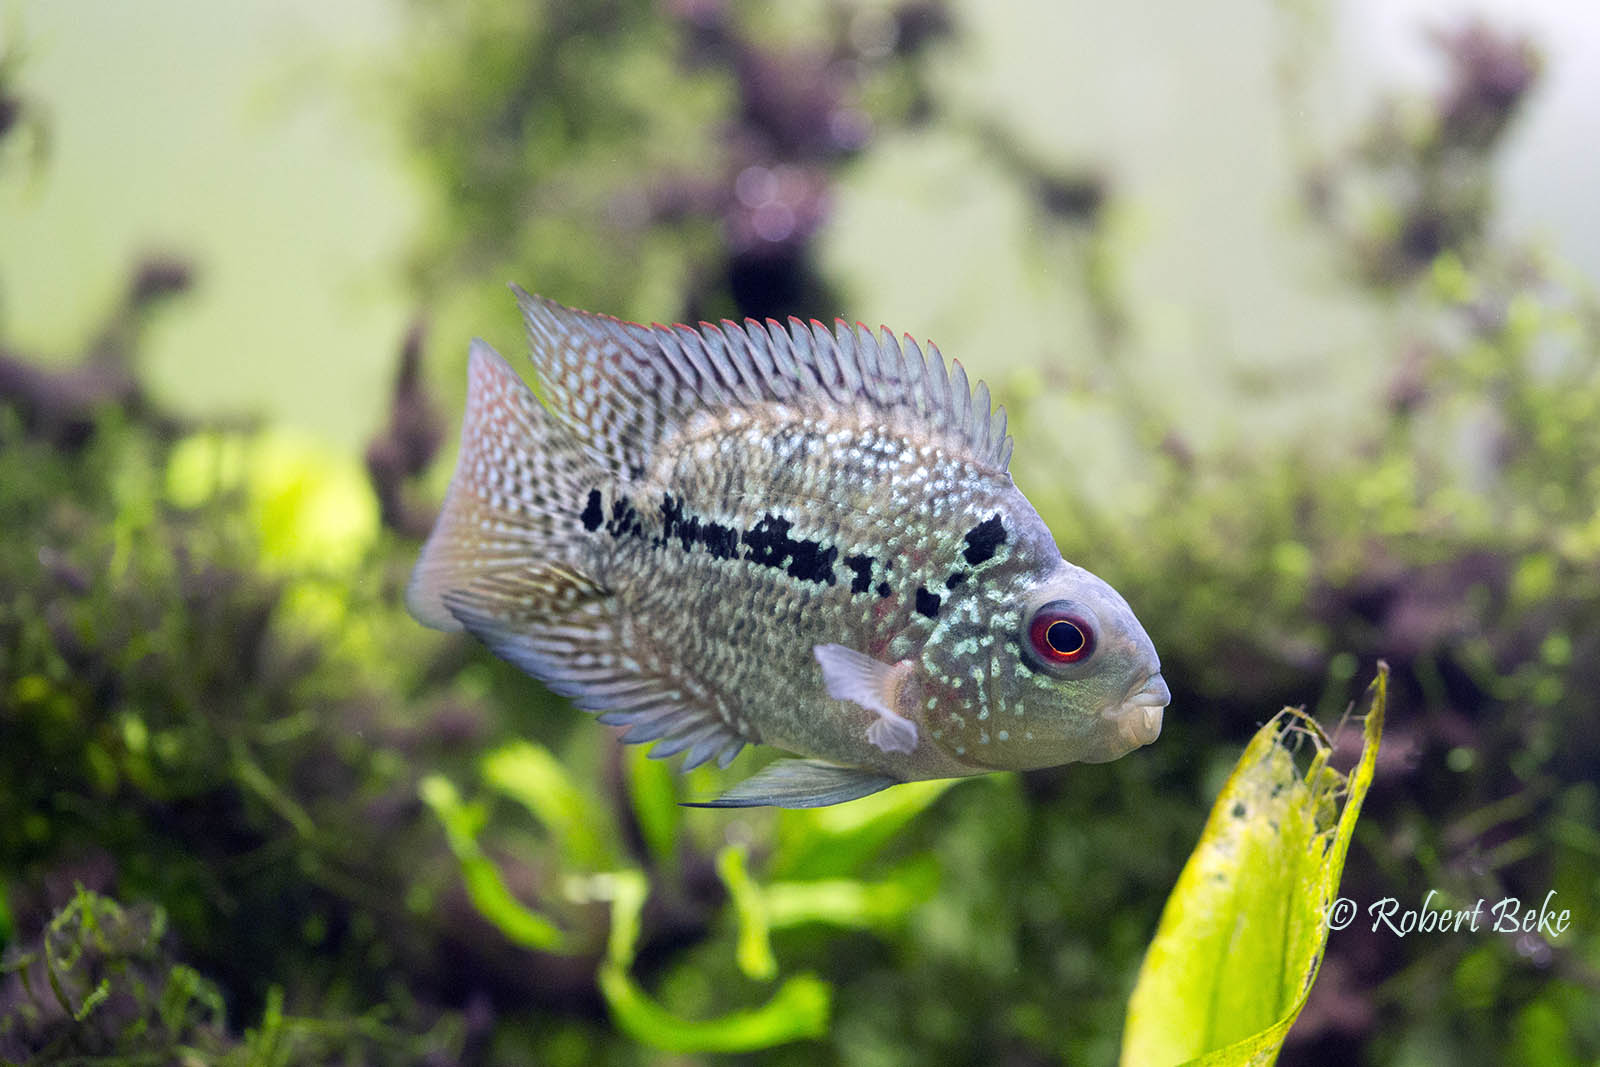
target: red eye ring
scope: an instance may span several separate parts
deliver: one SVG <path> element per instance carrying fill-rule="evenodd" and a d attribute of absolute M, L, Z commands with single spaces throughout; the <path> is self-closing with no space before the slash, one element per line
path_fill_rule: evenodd
<path fill-rule="evenodd" d="M 1093 628 L 1079 616 L 1046 608 L 1035 615 L 1029 626 L 1029 635 L 1033 650 L 1044 662 L 1051 664 L 1068 664 L 1080 662 L 1091 656 L 1096 645 Z"/>

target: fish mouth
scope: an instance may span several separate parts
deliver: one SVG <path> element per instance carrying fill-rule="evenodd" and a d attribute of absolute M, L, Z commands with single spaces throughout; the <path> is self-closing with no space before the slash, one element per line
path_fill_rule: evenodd
<path fill-rule="evenodd" d="M 1150 744 L 1159 737 L 1163 720 L 1163 710 L 1171 701 L 1170 689 L 1159 671 L 1150 677 L 1128 695 L 1120 705 L 1107 713 L 1107 717 L 1115 721 L 1119 736 L 1131 749 Z"/>

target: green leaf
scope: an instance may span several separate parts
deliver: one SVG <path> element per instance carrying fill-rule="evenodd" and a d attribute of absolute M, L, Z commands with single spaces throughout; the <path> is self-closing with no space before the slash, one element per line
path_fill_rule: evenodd
<path fill-rule="evenodd" d="M 769 935 L 773 929 L 816 923 L 869 928 L 890 926 L 902 920 L 916 905 L 929 897 L 937 886 L 938 870 L 931 858 L 905 866 L 892 879 L 875 883 L 844 879 L 758 884 L 748 872 L 746 849 L 741 845 L 726 845 L 717 855 L 716 868 L 728 891 L 729 903 L 738 924 L 736 958 L 742 972 L 750 979 L 769 980 L 778 973 Z"/>
<path fill-rule="evenodd" d="M 641 834 L 656 864 L 663 869 L 676 872 L 678 842 L 681 830 L 683 809 L 678 805 L 678 781 L 667 761 L 650 759 L 645 745 L 629 745 L 624 750 L 623 757 L 629 800 Z"/>
<path fill-rule="evenodd" d="M 1315 722 L 1294 708 L 1282 711 L 1255 734 L 1216 801 L 1201 838 L 1170 895 L 1129 1005 L 1121 1062 L 1148 1067 L 1176 1064 L 1272 1064 L 1304 1003 L 1318 971 L 1328 932 L 1327 913 L 1333 903 L 1356 820 L 1373 774 L 1386 704 L 1387 666 L 1383 664 L 1370 688 L 1361 759 L 1348 779 L 1326 766 L 1331 744 Z M 1309 768 L 1302 775 L 1295 761 L 1296 751 L 1306 742 L 1314 746 Z"/>
<path fill-rule="evenodd" d="M 173 964 L 158 1003 L 158 1014 L 164 1029 L 173 1034 L 181 1033 L 185 1027 L 187 1016 L 192 1007 L 205 1008 L 209 1014 L 208 1024 L 221 1030 L 225 1025 L 225 1007 L 220 992 L 196 970 L 183 964 Z"/>
<path fill-rule="evenodd" d="M 784 809 L 777 812 L 778 839 L 770 867 L 775 877 L 805 880 L 853 875 L 863 864 L 959 780 L 939 779 L 906 783 L 849 803 L 810 809 Z"/>
<path fill-rule="evenodd" d="M 733 1012 L 710 1020 L 687 1020 L 671 1014 L 644 994 L 621 969 L 609 962 L 601 966 L 597 978 L 620 1030 L 649 1045 L 669 1052 L 738 1052 L 758 1050 L 802 1039 L 826 1036 L 831 998 L 831 987 L 814 975 L 799 975 L 786 981 L 766 1004 L 759 1008 Z"/>
<path fill-rule="evenodd" d="M 562 765 L 547 749 L 526 741 L 516 741 L 489 754 L 483 760 L 483 775 L 487 783 L 519 802 L 549 830 L 561 853 L 571 866 L 588 871 L 606 870 L 616 865 L 617 859 L 609 843 L 604 820 L 597 818 L 596 804 L 574 785 Z"/>
<path fill-rule="evenodd" d="M 877 882 L 843 879 L 771 883 L 763 889 L 767 925 L 771 930 L 811 923 L 821 923 L 842 926 L 883 929 L 902 922 L 913 909 L 933 895 L 938 886 L 938 867 L 930 856 L 904 865 L 891 879 Z"/>
<path fill-rule="evenodd" d="M 499 928 L 508 940 L 528 948 L 553 953 L 568 951 L 567 937 L 551 920 L 529 908 L 516 898 L 491 860 L 482 853 L 477 838 L 488 816 L 482 806 L 463 802 L 454 784 L 440 775 L 430 775 L 420 783 L 420 795 L 443 825 L 449 846 L 459 862 L 469 897 L 476 908 Z"/>
<path fill-rule="evenodd" d="M 738 921 L 739 930 L 736 953 L 737 963 L 745 975 L 753 979 L 768 980 L 777 974 L 777 963 L 770 944 L 765 894 L 752 880 L 747 870 L 745 849 L 738 845 L 728 845 L 719 852 L 716 859 L 717 872 L 728 890 L 730 904 Z"/>
<path fill-rule="evenodd" d="M 597 889 L 612 898 L 612 923 L 607 955 L 598 972 L 597 981 L 619 1029 L 644 1044 L 670 1052 L 741 1052 L 758 1050 L 793 1041 L 826 1036 L 831 1008 L 831 986 L 815 976 L 803 973 L 785 981 L 767 1003 L 758 1008 L 734 1011 L 712 1019 L 692 1020 L 675 1015 L 648 996 L 630 977 L 640 926 L 640 915 L 650 887 L 642 872 L 628 870 L 591 879 Z"/>
<path fill-rule="evenodd" d="M 283 1009 L 284 994 L 281 986 L 274 984 L 268 987 L 260 1027 L 246 1030 L 244 1043 L 249 1052 L 249 1062 L 252 1066 L 273 1067 L 287 1062 L 289 1053 Z"/>

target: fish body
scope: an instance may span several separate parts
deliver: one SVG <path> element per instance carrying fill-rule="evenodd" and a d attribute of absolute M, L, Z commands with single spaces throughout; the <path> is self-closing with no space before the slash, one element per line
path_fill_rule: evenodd
<path fill-rule="evenodd" d="M 810 806 L 849 800 L 899 782 L 1113 759 L 1156 738 L 1169 695 L 1151 642 L 1123 598 L 1096 576 L 1062 559 L 1047 528 L 1006 472 L 1012 444 L 983 384 L 972 390 L 959 364 L 884 331 L 797 321 L 650 328 L 579 311 L 518 291 L 546 408 L 491 347 L 473 342 L 460 459 L 441 514 L 407 590 L 410 609 L 426 625 L 470 631 L 507 659 L 661 756 L 686 752 L 685 766 L 730 761 L 747 744 L 766 743 L 806 758 L 779 761 L 711 803 Z"/>

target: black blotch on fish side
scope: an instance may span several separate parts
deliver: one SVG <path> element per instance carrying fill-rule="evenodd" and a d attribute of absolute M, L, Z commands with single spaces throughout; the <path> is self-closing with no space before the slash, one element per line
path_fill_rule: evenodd
<path fill-rule="evenodd" d="M 747 548 L 745 558 L 760 565 L 775 567 L 781 567 L 789 554 L 788 546 L 791 542 L 787 532 L 793 524 L 788 520 L 768 513 L 752 527 L 744 532 L 742 539 Z"/>
<path fill-rule="evenodd" d="M 739 540 L 738 532 L 732 527 L 712 522 L 704 522 L 686 511 L 681 502 L 670 494 L 663 494 L 661 509 L 663 527 L 661 540 L 664 545 L 676 539 L 685 551 L 690 551 L 696 543 L 704 545 L 711 556 L 718 559 L 731 559 L 736 557 Z"/>
<path fill-rule="evenodd" d="M 789 576 L 831 586 L 836 582 L 833 567 L 838 551 L 834 546 L 821 547 L 817 541 L 797 541 L 792 551 L 793 559 L 788 569 Z"/>
<path fill-rule="evenodd" d="M 592 532 L 598 529 L 603 520 L 602 501 L 601 493 L 596 489 L 589 492 L 586 505 L 580 517 L 582 524 L 586 531 Z"/>
<path fill-rule="evenodd" d="M 707 521 L 703 527 L 702 538 L 712 557 L 720 559 L 733 559 L 737 557 L 739 537 L 738 532 L 733 527 Z"/>
<path fill-rule="evenodd" d="M 606 524 L 607 532 L 614 537 L 630 536 L 635 537 L 643 537 L 643 525 L 637 512 L 627 499 L 619 496 L 613 503 L 611 518 Z"/>
<path fill-rule="evenodd" d="M 941 601 L 941 596 L 928 592 L 925 587 L 919 586 L 915 593 L 915 611 L 931 619 L 937 618 Z"/>
<path fill-rule="evenodd" d="M 965 536 L 967 547 L 964 552 L 964 558 L 970 564 L 975 566 L 993 558 L 999 545 L 1006 541 L 1006 532 L 1000 515 L 996 514 L 969 530 Z"/>
<path fill-rule="evenodd" d="M 945 583 L 947 590 L 954 590 L 964 582 L 968 576 L 969 572 L 959 570 L 951 573 L 946 579 Z"/>
<path fill-rule="evenodd" d="M 871 587 L 871 570 L 873 558 L 863 555 L 853 555 L 845 558 L 844 562 L 854 573 L 850 590 L 851 594 L 860 594 L 868 592 Z"/>
<path fill-rule="evenodd" d="M 688 550 L 701 541 L 701 525 L 697 517 L 686 514 L 680 502 L 670 494 L 664 494 L 661 506 L 663 525 L 662 539 L 668 543 L 676 536 L 684 550 Z"/>
<path fill-rule="evenodd" d="M 788 535 L 793 522 L 768 512 L 752 527 L 744 532 L 741 539 L 747 550 L 744 558 L 758 564 L 775 568 L 787 567 L 787 573 L 796 579 L 830 585 L 835 583 L 833 564 L 838 554 L 837 546 L 823 546 L 819 541 L 794 539 Z"/>
<path fill-rule="evenodd" d="M 880 582 L 877 586 L 875 591 L 880 598 L 887 598 L 891 593 L 891 588 L 887 582 Z"/>

